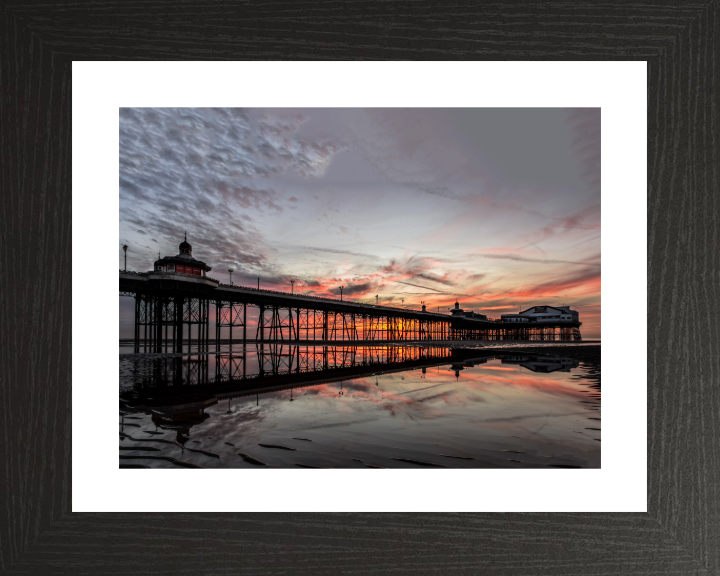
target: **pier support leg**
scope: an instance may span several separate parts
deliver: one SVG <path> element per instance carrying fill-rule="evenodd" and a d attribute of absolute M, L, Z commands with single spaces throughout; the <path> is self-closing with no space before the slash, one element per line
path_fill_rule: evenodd
<path fill-rule="evenodd" d="M 183 353 L 183 329 L 184 307 L 184 298 L 177 296 L 175 299 L 175 323 L 177 336 L 175 342 L 174 353 Z"/>

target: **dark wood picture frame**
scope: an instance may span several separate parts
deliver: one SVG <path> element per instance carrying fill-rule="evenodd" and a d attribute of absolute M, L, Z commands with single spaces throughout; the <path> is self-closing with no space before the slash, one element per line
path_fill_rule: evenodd
<path fill-rule="evenodd" d="M 46 4 L 9 0 L 0 6 L 0 159 L 2 202 L 0 233 L 3 254 L 0 383 L 2 406 L 0 518 L 0 574 L 320 574 L 435 573 L 547 575 L 720 574 L 720 356 L 717 352 L 718 323 L 714 315 L 720 282 L 720 245 L 718 237 L 720 155 L 720 50 L 718 1 L 562 2 L 431 3 L 426 1 L 373 3 L 239 2 L 116 1 Z M 71 513 L 71 69 L 73 60 L 151 60 L 403 59 L 480 60 L 640 60 L 648 62 L 648 513 L 406 514 L 84 514 Z M 642 317 L 623 327 L 632 354 L 633 332 L 645 329 Z M 114 302 L 98 316 L 117 314 Z"/>

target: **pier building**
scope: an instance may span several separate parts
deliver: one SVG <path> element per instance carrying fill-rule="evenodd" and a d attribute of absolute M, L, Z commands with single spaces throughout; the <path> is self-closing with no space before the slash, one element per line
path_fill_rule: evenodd
<path fill-rule="evenodd" d="M 459 317 L 474 318 L 483 320 L 487 320 L 487 316 L 473 311 L 466 311 L 460 308 L 459 301 L 455 301 L 455 307 L 451 311 L 451 315 L 454 316 Z"/>
<path fill-rule="evenodd" d="M 517 314 L 507 314 L 501 315 L 501 320 L 505 322 L 517 323 L 515 322 L 530 323 L 579 322 L 579 315 L 577 311 L 571 310 L 569 306 L 552 307 L 554 306 L 534 306 Z"/>
<path fill-rule="evenodd" d="M 204 277 L 212 268 L 205 263 L 192 257 L 192 247 L 187 241 L 186 233 L 184 240 L 179 246 L 179 253 L 175 256 L 167 256 L 160 258 L 154 262 L 154 270 L 157 272 L 174 272 L 195 275 Z"/>

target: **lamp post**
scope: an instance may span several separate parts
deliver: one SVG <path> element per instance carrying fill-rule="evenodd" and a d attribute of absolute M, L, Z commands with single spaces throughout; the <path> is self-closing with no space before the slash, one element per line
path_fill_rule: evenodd
<path fill-rule="evenodd" d="M 378 305 L 378 295 L 376 295 L 376 305 Z"/>
<path fill-rule="evenodd" d="M 290 281 L 291 285 L 291 294 L 295 293 L 294 292 L 294 281 L 296 280 L 292 280 Z"/>
<path fill-rule="evenodd" d="M 123 245 L 124 255 L 124 270 L 126 273 L 127 269 L 127 250 L 128 246 L 127 245 Z"/>
<path fill-rule="evenodd" d="M 235 269 L 229 268 L 228 271 L 230 275 L 230 283 L 231 287 L 233 285 L 232 280 L 232 274 L 234 270 Z"/>
<path fill-rule="evenodd" d="M 343 294 L 342 296 L 343 292 L 344 286 L 340 286 L 341 298 L 341 302 L 343 299 Z"/>

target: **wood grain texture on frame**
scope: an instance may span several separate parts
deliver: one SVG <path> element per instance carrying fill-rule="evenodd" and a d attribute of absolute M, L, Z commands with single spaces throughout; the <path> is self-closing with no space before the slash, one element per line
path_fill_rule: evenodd
<path fill-rule="evenodd" d="M 492 3 L 362 2 L 269 2 L 107 1 L 71 3 L 5 2 L 0 9 L 0 186 L 4 200 L 0 218 L 2 261 L 7 272 L 1 278 L 0 400 L 3 406 L 0 451 L 0 574 L 313 574 L 440 573 L 549 575 L 708 574 L 720 573 L 720 401 L 717 306 L 719 286 L 718 197 L 720 151 L 718 2 Z M 648 514 L 70 514 L 71 472 L 71 217 L 71 61 L 106 60 L 430 59 L 461 60 L 648 60 L 648 298 Z"/>

